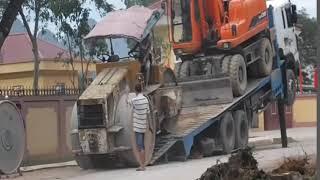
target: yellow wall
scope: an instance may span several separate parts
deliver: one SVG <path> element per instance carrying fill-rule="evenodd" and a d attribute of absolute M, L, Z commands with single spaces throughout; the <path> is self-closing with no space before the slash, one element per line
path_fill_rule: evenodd
<path fill-rule="evenodd" d="M 316 114 L 317 108 L 317 101 L 316 96 L 305 96 L 303 97 L 298 97 L 298 98 L 293 107 L 293 119 L 294 123 L 316 123 L 317 119 L 317 112 Z"/>
<path fill-rule="evenodd" d="M 81 62 L 74 62 L 74 67 L 75 71 L 72 71 L 72 67 L 68 64 L 60 61 L 59 62 L 52 60 L 47 60 L 45 61 L 41 61 L 39 68 L 40 70 L 39 84 L 39 88 L 51 87 L 61 83 L 65 84 L 65 86 L 69 87 L 73 87 L 72 78 L 74 75 L 74 85 L 77 89 L 78 83 L 79 75 L 81 71 Z M 0 88 L 3 88 L 15 86 L 22 86 L 25 88 L 31 88 L 33 85 L 33 76 L 34 62 L 24 62 L 26 63 L 4 64 L 0 64 Z M 95 73 L 95 64 L 91 63 L 88 67 L 88 73 Z M 86 71 L 86 65 L 84 62 L 84 71 Z"/>
<path fill-rule="evenodd" d="M 33 81 L 33 72 L 23 72 L 19 73 L 9 74 L 4 74 L 0 73 L 0 88 L 5 88 L 14 86 L 21 85 L 25 87 L 32 87 Z"/>
<path fill-rule="evenodd" d="M 44 71 L 40 71 L 39 82 L 39 88 L 43 88 L 56 86 L 57 84 L 61 83 L 65 84 L 66 87 L 73 87 L 72 80 L 71 82 L 72 75 L 72 71 L 64 71 L 60 70 L 54 71 L 42 70 Z M 33 83 L 33 72 L 21 72 L 23 73 L 2 74 L 0 74 L 0 88 L 4 88 L 16 86 L 23 86 L 23 88 L 30 88 L 31 90 Z M 76 72 L 73 73 L 73 74 L 75 82 L 75 86 L 78 87 L 78 76 Z"/>
<path fill-rule="evenodd" d="M 317 99 L 315 95 L 303 95 L 301 96 L 297 96 L 297 98 L 294 105 L 292 110 L 293 112 L 293 127 L 301 127 L 312 126 L 316 125 L 317 119 Z M 264 117 L 262 112 L 259 116 L 259 129 L 263 130 L 264 128 Z"/>
<path fill-rule="evenodd" d="M 65 86 L 71 88 L 73 87 L 72 80 L 72 76 L 74 76 L 74 84 L 77 88 L 78 86 L 78 76 L 77 72 L 72 73 L 72 71 L 41 71 L 39 81 L 39 86 L 42 87 L 52 87 L 58 84 L 62 84 L 61 83 L 65 84 Z"/>
<path fill-rule="evenodd" d="M 57 114 L 55 109 L 51 108 L 39 108 L 33 107 L 35 108 L 29 108 L 27 114 L 26 120 L 27 124 L 26 123 L 27 139 L 27 145 L 28 151 L 30 155 L 37 155 L 56 154 L 58 147 L 58 131 Z"/>
<path fill-rule="evenodd" d="M 0 74 L 6 74 L 11 73 L 22 72 L 33 71 L 34 67 L 34 63 L 32 61 L 30 62 L 19 63 L 7 64 L 0 64 Z M 48 60 L 44 61 L 41 61 L 39 67 L 40 70 L 72 70 L 72 66 L 60 61 Z M 75 70 L 81 71 L 81 63 L 79 62 L 75 62 L 74 65 Z M 95 64 L 91 63 L 88 68 L 89 71 L 95 71 Z M 86 69 L 86 65 L 84 63 L 84 70 Z"/>

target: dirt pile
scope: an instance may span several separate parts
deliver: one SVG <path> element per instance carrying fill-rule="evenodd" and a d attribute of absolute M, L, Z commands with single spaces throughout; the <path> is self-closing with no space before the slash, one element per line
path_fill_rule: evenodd
<path fill-rule="evenodd" d="M 282 164 L 276 169 L 271 172 L 275 174 L 280 174 L 290 172 L 297 172 L 306 177 L 311 177 L 315 175 L 315 164 L 311 162 L 311 159 L 306 153 L 305 156 L 301 157 L 290 158 L 286 158 Z"/>
<path fill-rule="evenodd" d="M 198 180 L 261 180 L 297 180 L 312 179 L 315 175 L 315 164 L 310 162 L 311 159 L 306 153 L 304 157 L 286 158 L 280 166 L 276 169 L 269 173 L 266 173 L 262 170 L 258 170 L 258 163 L 254 157 L 251 148 L 246 148 L 235 153 L 231 155 L 227 163 L 223 163 L 217 162 L 217 164 L 207 169 Z"/>
<path fill-rule="evenodd" d="M 207 169 L 207 171 L 203 174 L 199 180 L 232 180 L 236 179 L 247 180 L 268 180 L 271 178 L 263 171 L 258 169 L 258 164 L 254 157 L 253 158 L 252 150 L 251 148 L 247 148 L 243 150 L 240 150 L 236 153 L 232 154 L 227 163 L 218 163 L 215 165 Z"/>

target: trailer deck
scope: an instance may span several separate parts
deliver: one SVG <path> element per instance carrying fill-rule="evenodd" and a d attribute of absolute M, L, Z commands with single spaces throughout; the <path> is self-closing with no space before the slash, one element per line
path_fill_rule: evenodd
<path fill-rule="evenodd" d="M 236 106 L 247 98 L 250 97 L 257 92 L 262 88 L 266 86 L 271 86 L 271 76 L 266 77 L 258 79 L 253 79 L 248 81 L 248 85 L 247 92 L 242 96 L 236 98 L 230 103 L 215 105 L 204 106 L 190 107 L 183 108 L 178 118 L 175 122 L 175 124 L 170 125 L 171 129 L 169 129 L 170 134 L 161 137 L 157 137 L 154 154 L 150 164 L 153 164 L 168 152 L 176 143 L 181 142 L 183 145 L 185 152 L 185 159 L 189 156 L 194 141 L 194 137 L 219 120 L 219 117 Z"/>

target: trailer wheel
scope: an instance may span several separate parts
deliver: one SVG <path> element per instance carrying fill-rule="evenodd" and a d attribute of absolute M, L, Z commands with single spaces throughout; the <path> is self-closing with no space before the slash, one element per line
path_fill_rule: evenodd
<path fill-rule="evenodd" d="M 288 69 L 286 70 L 287 82 L 287 92 L 286 105 L 290 106 L 294 104 L 295 99 L 296 95 L 296 82 L 295 75 L 293 71 L 294 70 Z"/>
<path fill-rule="evenodd" d="M 231 81 L 233 93 L 236 97 L 243 95 L 245 93 L 247 86 L 247 74 L 246 65 L 243 56 L 239 54 L 232 56 L 231 61 L 230 59 L 229 73 Z"/>
<path fill-rule="evenodd" d="M 225 56 L 222 61 L 222 66 L 221 64 L 222 68 L 222 72 L 228 74 L 229 73 L 229 69 L 230 61 L 232 57 L 233 56 Z"/>
<path fill-rule="evenodd" d="M 249 133 L 249 127 L 247 117 L 245 112 L 241 110 L 239 110 L 235 112 L 233 118 L 234 116 L 235 126 L 235 147 L 241 149 L 245 148 L 246 147 L 248 143 Z"/>
<path fill-rule="evenodd" d="M 223 118 L 220 122 L 220 126 L 219 130 L 221 143 L 222 143 L 223 151 L 224 153 L 228 154 L 234 149 L 235 143 L 235 127 L 233 118 L 231 113 L 226 113 Z"/>
<path fill-rule="evenodd" d="M 90 157 L 88 156 L 75 155 L 74 158 L 75 160 L 79 166 L 81 168 L 85 170 L 89 169 L 93 169 L 94 167 Z"/>
<path fill-rule="evenodd" d="M 261 53 L 262 59 L 258 60 L 257 64 L 258 66 L 259 71 L 258 72 L 259 74 L 257 75 L 262 76 L 266 76 L 270 75 L 271 71 L 272 71 L 273 61 L 272 48 L 270 42 L 267 38 L 264 38 L 264 39 L 261 46 Z"/>

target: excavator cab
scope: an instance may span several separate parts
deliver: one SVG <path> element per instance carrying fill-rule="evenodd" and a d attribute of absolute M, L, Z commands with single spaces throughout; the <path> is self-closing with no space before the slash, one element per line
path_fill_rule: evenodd
<path fill-rule="evenodd" d="M 192 54 L 196 53 L 200 50 L 202 45 L 201 24 L 202 14 L 200 6 L 199 0 L 168 0 L 168 8 L 167 8 L 170 26 L 170 40 L 172 41 L 174 49 L 176 54 Z"/>

